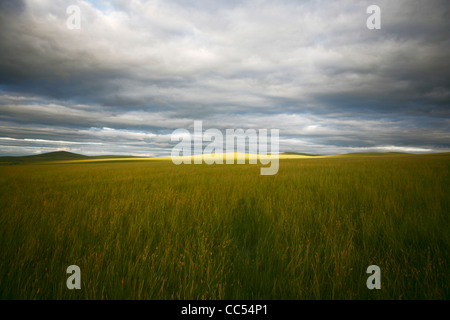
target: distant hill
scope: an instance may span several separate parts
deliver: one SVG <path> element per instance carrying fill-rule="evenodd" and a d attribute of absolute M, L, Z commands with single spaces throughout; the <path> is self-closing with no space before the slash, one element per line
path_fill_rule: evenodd
<path fill-rule="evenodd" d="M 10 165 L 28 163 L 48 162 L 57 161 L 70 161 L 87 160 L 88 162 L 113 161 L 154 160 L 170 160 L 170 157 L 155 158 L 138 156 L 114 155 L 93 156 L 89 156 L 63 151 L 59 151 L 55 152 L 52 152 L 35 155 L 23 156 L 10 156 L 0 157 L 0 165 Z M 288 152 L 280 153 L 280 159 L 284 159 L 282 155 L 286 155 L 286 159 L 304 158 L 311 157 L 325 158 L 332 157 L 351 157 L 384 156 L 397 156 L 420 155 L 418 154 L 413 154 L 397 152 L 374 152 L 341 154 L 324 156 L 324 155 L 304 153 Z M 427 155 L 430 156 L 449 156 L 450 153 L 446 152 L 442 153 L 419 154 L 423 156 Z"/>
<path fill-rule="evenodd" d="M 303 153 L 291 152 L 285 152 L 281 154 L 286 155 L 294 155 L 309 156 L 320 156 L 322 155 L 316 154 Z"/>
<path fill-rule="evenodd" d="M 39 162 L 62 161 L 86 160 L 113 159 L 119 159 L 124 158 L 128 159 L 133 158 L 143 158 L 143 157 L 116 155 L 90 156 L 83 155 L 70 152 L 62 151 L 58 151 L 56 152 L 52 152 L 35 155 L 23 156 L 12 156 L 0 157 L 0 164 L 15 164 L 28 163 Z"/>
<path fill-rule="evenodd" d="M 81 160 L 90 158 L 87 156 L 78 154 L 64 151 L 57 151 L 55 152 L 45 153 L 41 154 L 25 156 L 20 156 L 16 157 L 12 156 L 4 157 L 0 157 L 0 162 L 5 162 L 14 164 L 15 163 L 39 162 L 52 161 L 76 160 Z"/>
<path fill-rule="evenodd" d="M 395 152 L 364 152 L 360 153 L 351 153 L 335 155 L 336 156 L 350 156 L 348 157 L 355 156 L 387 156 L 391 155 L 393 156 L 406 155 L 410 155 L 409 153 Z"/>

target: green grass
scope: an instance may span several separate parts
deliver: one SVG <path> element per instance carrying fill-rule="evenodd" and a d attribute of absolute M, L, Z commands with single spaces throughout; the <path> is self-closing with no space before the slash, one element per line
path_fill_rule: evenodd
<path fill-rule="evenodd" d="M 344 157 L 291 160 L 281 160 L 278 175 L 261 177 L 258 165 L 174 165 L 168 161 L 116 162 L 77 164 L 29 164 L 0 167 L 0 299 L 449 299 L 449 265 L 450 155 L 392 156 Z M 81 268 L 82 290 L 66 289 L 66 267 L 74 264 Z M 373 263 L 381 268 L 381 290 L 368 290 L 366 268 Z"/>

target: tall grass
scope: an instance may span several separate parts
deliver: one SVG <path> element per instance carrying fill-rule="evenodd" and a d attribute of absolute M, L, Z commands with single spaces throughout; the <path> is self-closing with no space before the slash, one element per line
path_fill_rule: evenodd
<path fill-rule="evenodd" d="M 449 266 L 450 160 L 448 156 L 387 156 L 289 160 L 282 160 L 276 176 L 260 176 L 259 165 L 174 165 L 170 162 L 137 162 L 0 166 L 0 299 L 445 299 L 449 298 Z M 66 268 L 74 264 L 81 268 L 82 290 L 68 290 Z M 368 290 L 366 268 L 373 263 L 381 268 L 381 290 Z"/>

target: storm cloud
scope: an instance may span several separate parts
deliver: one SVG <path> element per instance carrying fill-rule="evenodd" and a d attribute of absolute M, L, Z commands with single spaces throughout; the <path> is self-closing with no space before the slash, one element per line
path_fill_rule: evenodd
<path fill-rule="evenodd" d="M 58 150 L 66 150 L 90 155 L 101 154 L 169 155 L 171 146 L 170 133 L 177 128 L 191 128 L 195 120 L 202 120 L 205 128 L 280 128 L 280 151 L 308 152 L 326 154 L 367 151 L 437 152 L 450 150 L 450 27 L 448 21 L 450 9 L 446 0 L 418 1 L 255 1 L 110 1 L 50 0 L 2 1 L 0 8 L 0 155 L 19 155 Z M 367 7 L 376 3 L 381 9 L 381 30 L 370 30 L 366 27 Z M 78 5 L 81 13 L 81 28 L 75 31 L 66 27 L 68 5 Z"/>

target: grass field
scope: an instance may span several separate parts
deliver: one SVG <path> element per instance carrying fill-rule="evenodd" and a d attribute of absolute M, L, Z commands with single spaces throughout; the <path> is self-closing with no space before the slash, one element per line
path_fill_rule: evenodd
<path fill-rule="evenodd" d="M 174 165 L 169 161 L 135 161 L 50 164 L 35 163 L 0 166 L 0 299 L 449 299 L 450 191 L 450 154 L 432 155 L 387 155 L 377 156 L 361 155 L 281 160 L 278 175 L 261 177 L 258 165 Z M 81 270 L 82 290 L 67 290 L 66 267 L 77 264 Z M 368 290 L 366 268 L 373 263 L 381 268 L 381 290 Z"/>

